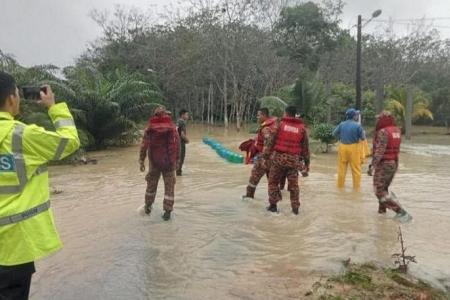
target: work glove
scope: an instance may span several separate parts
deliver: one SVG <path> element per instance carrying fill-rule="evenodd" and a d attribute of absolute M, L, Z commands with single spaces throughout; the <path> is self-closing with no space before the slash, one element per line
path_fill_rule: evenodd
<path fill-rule="evenodd" d="M 145 165 L 143 161 L 139 160 L 140 167 L 140 171 L 143 172 L 145 171 Z"/>

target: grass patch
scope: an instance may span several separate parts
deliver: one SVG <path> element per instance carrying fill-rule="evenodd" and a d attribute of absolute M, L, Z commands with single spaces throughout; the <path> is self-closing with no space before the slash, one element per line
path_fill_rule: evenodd
<path fill-rule="evenodd" d="M 382 299 L 423 299 L 450 300 L 450 295 L 444 291 L 439 290 L 420 280 L 408 274 L 401 273 L 394 269 L 385 269 L 369 263 L 363 264 L 351 264 L 347 266 L 346 272 L 340 275 L 329 277 L 325 283 L 321 282 L 317 282 L 313 287 L 312 292 L 308 299 L 320 300 L 361 299 L 375 300 Z"/>
<path fill-rule="evenodd" d="M 361 273 L 357 271 L 347 271 L 342 277 L 342 281 L 347 284 L 356 285 L 366 290 L 367 290 L 371 291 L 375 289 L 375 287 L 372 282 L 372 278 L 368 275 Z"/>

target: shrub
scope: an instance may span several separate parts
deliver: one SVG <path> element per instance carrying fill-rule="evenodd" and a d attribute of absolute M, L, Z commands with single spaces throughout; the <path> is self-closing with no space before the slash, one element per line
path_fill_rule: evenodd
<path fill-rule="evenodd" d="M 311 135 L 314 139 L 320 140 L 321 143 L 325 144 L 326 148 L 325 147 L 325 152 L 328 152 L 328 148 L 329 144 L 332 144 L 335 140 L 334 136 L 333 135 L 334 126 L 330 124 L 326 123 L 322 123 L 313 127 L 313 129 Z"/>

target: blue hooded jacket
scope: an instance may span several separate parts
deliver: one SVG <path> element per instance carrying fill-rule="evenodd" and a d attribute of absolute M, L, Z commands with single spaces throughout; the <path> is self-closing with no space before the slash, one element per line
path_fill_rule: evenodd
<path fill-rule="evenodd" d="M 333 135 L 343 144 L 353 144 L 357 143 L 361 140 L 366 140 L 365 133 L 362 127 L 358 122 L 354 121 L 354 117 L 359 114 L 359 111 L 351 108 L 346 111 L 346 119 L 348 120 L 342 122 L 337 126 L 333 132 Z"/>

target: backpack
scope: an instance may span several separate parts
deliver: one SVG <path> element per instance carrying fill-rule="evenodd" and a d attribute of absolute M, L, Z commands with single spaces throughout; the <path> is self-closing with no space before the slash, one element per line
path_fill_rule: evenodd
<path fill-rule="evenodd" d="M 179 137 L 176 128 L 168 117 L 168 121 L 163 118 L 159 118 L 151 122 L 147 132 L 150 143 L 148 151 L 148 155 L 153 167 L 157 168 L 161 171 L 170 171 L 175 169 L 177 160 L 179 155 Z"/>

